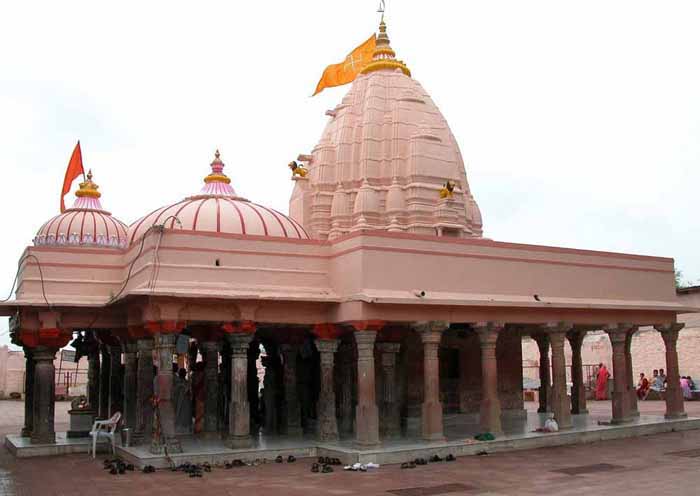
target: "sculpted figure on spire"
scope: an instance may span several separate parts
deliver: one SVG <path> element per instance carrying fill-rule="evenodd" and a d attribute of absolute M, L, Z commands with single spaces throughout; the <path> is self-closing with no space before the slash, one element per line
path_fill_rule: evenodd
<path fill-rule="evenodd" d="M 387 26 L 382 17 L 372 61 L 365 67 L 339 105 L 326 113 L 330 119 L 318 143 L 307 158 L 308 181 L 297 181 L 290 202 L 290 214 L 316 239 L 331 239 L 356 230 L 376 229 L 427 235 L 462 237 L 482 237 L 482 223 L 480 211 L 471 193 L 458 144 L 442 114 L 423 87 L 414 79 L 405 63 L 397 59 L 387 33 Z M 450 195 L 439 194 L 447 182 L 454 185 Z"/>

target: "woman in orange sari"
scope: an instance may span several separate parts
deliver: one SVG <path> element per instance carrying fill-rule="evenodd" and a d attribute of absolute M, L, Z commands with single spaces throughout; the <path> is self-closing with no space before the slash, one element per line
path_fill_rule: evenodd
<path fill-rule="evenodd" d="M 596 400 L 607 400 L 607 390 L 608 380 L 610 375 L 607 369 L 604 364 L 600 363 L 599 365 L 597 379 L 595 397 L 596 395 Z"/>

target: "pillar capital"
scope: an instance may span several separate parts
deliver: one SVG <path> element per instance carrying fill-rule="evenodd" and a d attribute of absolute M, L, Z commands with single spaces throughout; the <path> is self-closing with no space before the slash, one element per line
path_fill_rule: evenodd
<path fill-rule="evenodd" d="M 587 331 L 583 330 L 575 330 L 575 329 L 568 332 L 566 336 L 572 348 L 576 347 L 579 348 L 581 347 L 585 338 Z"/>
<path fill-rule="evenodd" d="M 225 334 L 229 335 L 234 334 L 247 334 L 251 335 L 255 333 L 257 329 L 257 324 L 253 321 L 248 320 L 244 320 L 239 322 L 230 322 L 224 323 L 221 327 Z"/>
<path fill-rule="evenodd" d="M 679 333 L 686 325 L 682 323 L 675 323 L 673 324 L 658 324 L 653 327 L 661 334 L 663 339 L 667 346 L 671 344 L 675 346 Z"/>
<path fill-rule="evenodd" d="M 473 328 L 478 335 L 480 340 L 481 347 L 495 347 L 498 339 L 499 333 L 504 329 L 505 325 L 500 322 L 480 322 L 473 325 Z"/>
<path fill-rule="evenodd" d="M 313 329 L 312 333 L 319 338 L 325 340 L 333 340 L 338 338 L 341 334 L 340 329 L 337 325 L 333 324 L 326 323 L 322 324 L 316 324 Z"/>
<path fill-rule="evenodd" d="M 358 356 L 363 357 L 373 355 L 374 346 L 376 339 L 377 331 L 369 331 L 355 332 L 354 335 L 357 347 Z"/>
<path fill-rule="evenodd" d="M 199 346 L 202 351 L 206 353 L 210 353 L 217 352 L 220 350 L 220 343 L 215 341 L 204 341 L 200 343 L 199 342 Z"/>
<path fill-rule="evenodd" d="M 149 338 L 141 338 L 136 341 L 136 345 L 139 353 L 151 353 L 154 348 L 154 342 L 152 338 L 148 337 Z"/>
<path fill-rule="evenodd" d="M 58 350 L 57 348 L 41 346 L 37 346 L 37 347 L 33 349 L 32 357 L 35 362 L 42 362 L 46 361 L 53 362 L 55 358 L 56 353 Z"/>
<path fill-rule="evenodd" d="M 636 327 L 631 324 L 627 323 L 618 323 L 616 324 L 610 324 L 606 325 L 604 329 L 608 335 L 613 345 L 620 344 L 624 345 L 627 339 L 627 334 Z"/>
<path fill-rule="evenodd" d="M 318 352 L 322 354 L 334 353 L 338 351 L 339 340 L 335 339 L 319 339 L 315 341 Z"/>
<path fill-rule="evenodd" d="M 395 354 L 399 352 L 401 347 L 400 343 L 390 342 L 381 342 L 376 344 L 377 350 L 384 354 Z"/>
<path fill-rule="evenodd" d="M 382 329 L 386 324 L 384 321 L 378 320 L 363 320 L 359 321 L 351 321 L 346 323 L 353 328 L 357 332 L 372 331 L 376 332 Z"/>
<path fill-rule="evenodd" d="M 184 328 L 187 322 L 178 320 L 162 320 L 160 321 L 149 321 L 145 322 L 144 327 L 145 330 L 152 335 L 161 334 L 161 335 L 168 334 L 179 334 Z"/>
<path fill-rule="evenodd" d="M 540 328 L 552 339 L 557 339 L 561 338 L 563 340 L 566 334 L 573 329 L 573 324 L 569 322 L 565 322 L 551 322 L 543 324 Z"/>
<path fill-rule="evenodd" d="M 253 335 L 245 333 L 235 333 L 233 334 L 227 334 L 227 338 L 231 347 L 233 356 L 247 356 L 248 350 L 250 343 L 253 339 Z"/>
<path fill-rule="evenodd" d="M 138 351 L 138 346 L 136 342 L 124 342 L 121 347 L 121 351 L 126 355 L 135 355 Z"/>

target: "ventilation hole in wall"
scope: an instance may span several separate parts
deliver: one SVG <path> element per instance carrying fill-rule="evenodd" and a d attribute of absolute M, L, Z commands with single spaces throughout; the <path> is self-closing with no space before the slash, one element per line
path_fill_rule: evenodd
<path fill-rule="evenodd" d="M 216 267 L 220 267 L 221 265 L 220 259 L 216 259 L 215 261 L 215 265 Z"/>

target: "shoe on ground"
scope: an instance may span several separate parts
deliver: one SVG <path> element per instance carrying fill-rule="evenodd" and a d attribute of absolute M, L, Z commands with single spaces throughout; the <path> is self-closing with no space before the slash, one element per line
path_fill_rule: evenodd
<path fill-rule="evenodd" d="M 316 473 L 320 472 L 319 471 L 319 465 L 318 463 L 314 463 L 311 468 L 311 472 Z"/>
<path fill-rule="evenodd" d="M 334 471 L 332 467 L 331 466 L 326 464 L 327 465 L 323 465 L 322 472 L 323 473 L 330 473 Z"/>
<path fill-rule="evenodd" d="M 448 454 L 445 459 L 446 462 L 452 462 L 456 460 L 455 456 L 452 454 Z"/>
<path fill-rule="evenodd" d="M 289 463 L 293 463 L 297 460 L 296 459 L 293 455 L 289 455 L 287 459 L 287 462 Z"/>
<path fill-rule="evenodd" d="M 278 463 L 283 463 L 283 457 L 280 455 L 279 455 L 275 458 L 275 462 Z"/>

